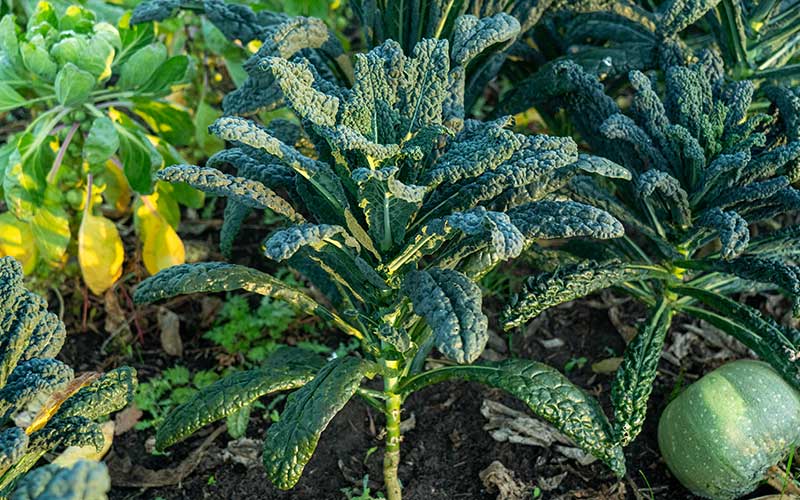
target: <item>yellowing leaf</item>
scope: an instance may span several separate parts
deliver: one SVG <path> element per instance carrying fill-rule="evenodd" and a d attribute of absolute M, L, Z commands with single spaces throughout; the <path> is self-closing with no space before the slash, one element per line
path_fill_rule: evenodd
<path fill-rule="evenodd" d="M 153 274 L 172 266 L 185 263 L 185 249 L 182 241 L 174 229 L 158 211 L 151 201 L 150 196 L 141 196 L 141 206 L 137 208 L 136 214 L 143 244 L 143 260 L 148 273 Z"/>
<path fill-rule="evenodd" d="M 114 164 L 112 160 L 107 160 L 106 165 L 107 169 L 103 177 L 106 187 L 104 194 L 107 203 L 111 204 L 117 213 L 122 214 L 127 212 L 131 202 L 131 190 L 123 171 L 121 168 Z"/>
<path fill-rule="evenodd" d="M 82 388 L 92 383 L 102 375 L 96 372 L 87 372 L 82 374 L 70 381 L 67 387 L 50 395 L 29 426 L 25 429 L 25 433 L 29 435 L 44 427 L 51 418 L 56 414 L 63 403 Z"/>
<path fill-rule="evenodd" d="M 115 224 L 103 216 L 96 216 L 91 213 L 91 185 L 87 194 L 87 205 L 84 211 L 78 237 L 78 259 L 84 280 L 91 291 L 95 294 L 100 295 L 114 284 L 121 274 L 124 255 L 123 245 Z"/>
<path fill-rule="evenodd" d="M 20 221 L 9 212 L 0 214 L 0 256 L 9 256 L 13 257 L 21 263 L 25 274 L 31 273 L 34 269 L 36 265 L 38 257 L 38 251 L 35 244 L 34 235 L 30 227 L 27 223 Z"/>

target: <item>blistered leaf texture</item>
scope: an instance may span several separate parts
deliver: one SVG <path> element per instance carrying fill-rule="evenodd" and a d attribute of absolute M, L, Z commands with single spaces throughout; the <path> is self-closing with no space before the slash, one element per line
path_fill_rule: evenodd
<path fill-rule="evenodd" d="M 248 406 L 262 397 L 271 393 L 299 388 L 313 379 L 315 374 L 323 366 L 323 358 L 298 348 L 282 347 L 271 356 L 263 367 L 234 373 L 198 391 L 186 402 L 180 405 L 167 415 L 156 434 L 156 445 L 160 450 L 181 441 L 202 427 L 231 415 Z"/>
<path fill-rule="evenodd" d="M 646 415 L 648 401 L 656 378 L 658 365 L 664 344 L 665 338 L 671 323 L 672 313 L 664 303 L 659 303 L 650 316 L 639 328 L 637 335 L 628 345 L 612 384 L 611 397 L 614 409 L 614 429 L 615 437 L 621 446 L 626 446 L 635 439 L 642 429 Z"/>
<path fill-rule="evenodd" d="M 356 392 L 367 371 L 366 364 L 357 358 L 347 356 L 332 360 L 325 365 L 309 383 L 290 395 L 278 422 L 271 425 L 266 434 L 263 459 L 269 479 L 280 489 L 289 489 L 296 484 L 315 450 L 321 434 L 333 418 L 344 406 Z"/>
<path fill-rule="evenodd" d="M 198 167 L 187 165 L 177 165 L 163 169 L 157 173 L 159 179 L 170 182 L 184 182 L 207 193 L 227 197 L 233 201 L 253 209 L 269 209 L 288 218 L 290 221 L 300 223 L 305 221 L 302 215 L 295 212 L 290 203 L 270 189 L 257 181 L 225 174 L 214 168 Z"/>
<path fill-rule="evenodd" d="M 409 273 L 403 283 L 403 291 L 411 300 L 415 313 L 424 317 L 433 330 L 436 348 L 447 358 L 458 363 L 469 363 L 475 360 L 482 352 L 488 339 L 487 325 L 488 320 L 481 310 L 482 298 L 480 288 L 463 274 L 453 270 L 431 269 Z"/>
<path fill-rule="evenodd" d="M 403 390 L 410 392 L 417 389 L 415 382 L 424 381 L 425 385 L 453 378 L 478 382 L 506 391 L 526 404 L 534 414 L 550 423 L 579 446 L 605 463 L 619 478 L 625 475 L 625 462 L 621 446 L 616 441 L 611 427 L 597 400 L 589 395 L 552 367 L 539 362 L 519 359 L 510 359 L 497 363 L 487 363 L 470 366 L 450 367 L 433 371 L 411 380 Z"/>
<path fill-rule="evenodd" d="M 651 271 L 619 262 L 603 264 L 592 261 L 588 261 L 575 265 L 562 267 L 554 272 L 540 274 L 527 279 L 522 289 L 502 312 L 501 323 L 506 330 L 517 327 L 534 318 L 549 308 L 628 281 L 639 281 L 653 276 Z"/>
<path fill-rule="evenodd" d="M 69 467 L 65 468 L 52 464 L 45 465 L 30 473 L 21 480 L 14 493 L 10 496 L 10 500 L 107 500 L 111 485 L 111 481 L 105 464 L 91 461 L 81 460 Z"/>

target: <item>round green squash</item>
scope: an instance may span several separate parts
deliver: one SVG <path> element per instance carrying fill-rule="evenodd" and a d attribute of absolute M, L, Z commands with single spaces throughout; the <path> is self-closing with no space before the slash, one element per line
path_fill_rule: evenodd
<path fill-rule="evenodd" d="M 776 464 L 794 447 L 800 445 L 800 394 L 766 363 L 750 360 L 741 360 L 726 364 L 706 375 L 686 389 L 668 405 L 661 417 L 658 430 L 659 447 L 668 467 L 677 479 L 688 489 L 699 496 L 722 500 L 737 498 L 754 490 L 765 475 L 768 468 Z"/>

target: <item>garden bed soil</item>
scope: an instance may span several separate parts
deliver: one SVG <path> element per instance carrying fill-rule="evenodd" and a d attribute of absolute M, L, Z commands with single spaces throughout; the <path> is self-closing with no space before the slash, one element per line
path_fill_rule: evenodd
<path fill-rule="evenodd" d="M 620 482 L 599 461 L 585 467 L 551 449 L 495 441 L 483 427 L 487 423 L 480 410 L 484 400 L 492 400 L 524 412 L 526 406 L 501 391 L 466 382 L 452 382 L 430 387 L 411 396 L 405 406 L 403 419 L 413 418 L 415 425 L 404 434 L 400 474 L 406 500 L 496 499 L 499 491 L 481 481 L 481 472 L 497 460 L 512 473 L 513 486 L 531 499 L 537 486 L 543 499 L 688 499 L 693 498 L 671 476 L 659 456 L 656 437 L 657 419 L 679 379 L 666 365 L 656 381 L 644 430 L 626 452 L 629 474 Z M 112 474 L 113 500 L 136 499 L 196 500 L 201 499 L 263 500 L 282 499 L 342 499 L 360 492 L 366 475 L 373 494 L 382 488 L 382 416 L 359 401 L 354 399 L 333 419 L 297 486 L 291 491 L 279 491 L 268 482 L 260 462 L 261 439 L 270 419 L 262 412 L 253 413 L 246 438 L 234 441 L 216 424 L 169 450 L 167 455 L 152 454 L 152 431 L 129 431 L 117 437 L 107 460 Z M 608 413 L 611 374 L 594 374 L 591 364 L 622 352 L 625 343 L 606 312 L 597 306 L 598 296 L 550 311 L 505 342 L 494 336 L 487 357 L 517 356 L 546 362 L 562 370 L 570 363 L 569 378 L 599 398 Z M 142 382 L 177 362 L 164 354 L 152 329 L 148 329 L 144 347 L 128 359 L 100 354 L 104 335 L 91 331 L 70 336 L 61 356 L 81 370 L 106 369 L 124 362 L 137 368 Z M 215 363 L 215 352 L 196 334 L 198 301 L 184 300 L 168 305 L 182 316 L 185 353 L 179 362 L 191 369 L 206 369 Z M 614 308 L 628 326 L 644 316 L 644 311 L 630 301 Z M 690 365 L 682 376 L 690 380 L 715 367 Z"/>

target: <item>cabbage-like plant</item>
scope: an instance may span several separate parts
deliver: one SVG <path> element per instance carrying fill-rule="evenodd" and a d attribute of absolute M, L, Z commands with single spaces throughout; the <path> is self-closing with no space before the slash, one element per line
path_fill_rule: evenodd
<path fill-rule="evenodd" d="M 22 266 L 11 257 L 2 257 L 0 261 L 0 418 L 0 496 L 5 498 L 15 490 L 16 483 L 47 453 L 60 447 L 71 446 L 93 446 L 99 451 L 103 448 L 105 439 L 97 420 L 124 407 L 132 400 L 136 384 L 135 371 L 127 367 L 118 368 L 105 374 L 85 373 L 76 377 L 69 366 L 55 359 L 65 340 L 65 327 L 57 316 L 47 311 L 46 301 L 22 287 Z M 35 410 L 35 415 L 27 420 L 14 417 L 26 410 Z M 82 491 L 86 484 L 74 480 L 75 492 Z M 54 474 L 52 470 L 36 474 L 40 478 Z M 26 490 L 33 487 L 39 480 L 27 483 Z M 14 498 L 29 498 L 16 492 Z M 61 494 L 66 492 L 62 483 Z"/>
<path fill-rule="evenodd" d="M 559 257 L 563 265 L 552 272 L 530 278 L 518 299 L 504 311 L 503 320 L 506 329 L 519 325 L 546 309 L 613 285 L 650 306 L 650 316 L 627 349 L 611 390 L 615 408 L 625 409 L 634 416 L 623 419 L 635 425 L 624 431 L 630 441 L 640 430 L 665 337 L 674 313 L 684 313 L 705 321 L 736 338 L 769 363 L 792 385 L 800 388 L 800 331 L 781 325 L 730 296 L 738 293 L 757 290 L 779 290 L 792 299 L 795 314 L 800 313 L 800 270 L 795 264 L 800 254 L 800 225 L 771 231 L 761 227 L 756 236 L 750 236 L 756 224 L 800 208 L 800 192 L 790 185 L 800 179 L 800 143 L 797 139 L 797 107 L 783 106 L 795 115 L 747 114 L 754 88 L 749 81 L 729 82 L 724 79 L 721 61 L 709 51 L 698 64 L 667 68 L 661 94 L 657 83 L 638 71 L 629 74 L 633 94 L 626 110 L 604 93 L 602 85 L 573 62 L 557 64 L 541 83 L 541 98 L 556 100 L 567 109 L 573 123 L 593 149 L 629 168 L 633 182 L 599 182 L 587 176 L 572 177 L 569 188 L 576 199 L 604 208 L 629 227 L 628 236 L 589 248 L 565 245 Z M 773 92 L 791 102 L 792 92 Z M 584 262 L 590 255 L 596 262 Z"/>
<path fill-rule="evenodd" d="M 263 458 L 270 480 L 284 490 L 295 485 L 330 420 L 356 394 L 386 417 L 385 484 L 389 499 L 399 499 L 400 424 L 403 401 L 416 390 L 447 379 L 474 380 L 509 392 L 621 476 L 625 469 L 621 447 L 597 401 L 546 364 L 518 359 L 474 365 L 488 340 L 487 318 L 482 311 L 482 293 L 475 281 L 500 262 L 515 258 L 539 239 L 620 237 L 623 227 L 604 211 L 565 198 L 557 192 L 578 173 L 627 177 L 627 171 L 610 161 L 580 154 L 571 138 L 521 135 L 512 131 L 510 117 L 488 122 L 465 120 L 458 103 L 463 90 L 463 68 L 494 41 L 494 18 L 479 20 L 470 16 L 457 20 L 452 46 L 445 40 L 425 39 L 408 56 L 391 40 L 355 59 L 353 88 L 343 88 L 320 76 L 310 62 L 274 57 L 260 59 L 261 70 L 271 74 L 303 127 L 277 121 L 266 127 L 241 117 L 221 117 L 211 129 L 234 146 L 213 156 L 205 167 L 174 166 L 157 173 L 162 180 L 185 182 L 206 192 L 229 197 L 221 236 L 223 247 L 233 248 L 242 219 L 252 210 L 270 209 L 286 221 L 264 241 L 264 254 L 272 261 L 285 262 L 306 276 L 325 297 L 320 299 L 256 269 L 228 263 L 214 262 L 171 267 L 139 284 L 134 296 L 138 304 L 195 292 L 215 292 L 242 289 L 289 302 L 303 312 L 325 318 L 342 331 L 361 340 L 360 352 L 326 361 L 291 347 L 281 350 L 261 368 L 234 374 L 208 387 L 168 416 L 156 436 L 157 448 L 169 447 L 210 422 L 236 414 L 267 393 L 293 389 L 279 420 L 267 429 Z M 432 367 L 426 362 L 434 348 L 444 357 Z M 225 163 L 238 169 L 238 177 L 215 169 Z M 367 380 L 382 380 L 381 389 Z"/>
<path fill-rule="evenodd" d="M 130 26 L 124 16 L 118 26 L 98 21 L 96 13 L 78 4 L 61 10 L 42 0 L 21 30 L 12 14 L 0 19 L 0 112 L 23 111 L 30 116 L 25 129 L 9 137 L 0 151 L 0 192 L 8 210 L 0 215 L 0 255 L 11 255 L 21 260 L 26 272 L 62 266 L 71 247 L 75 249 L 87 285 L 94 293 L 101 294 L 121 276 L 124 249 L 116 226 L 106 215 L 116 218 L 133 213 L 135 227 L 143 243 L 144 262 L 149 272 L 156 272 L 167 263 L 184 262 L 184 247 L 175 230 L 179 217 L 178 202 L 198 208 L 202 205 L 202 194 L 183 186 L 153 183 L 152 174 L 166 163 L 181 160 L 173 145 L 188 144 L 193 136 L 193 120 L 184 109 L 163 98 L 185 80 L 191 61 L 186 55 L 168 56 L 166 46 L 156 40 L 152 26 Z"/>

